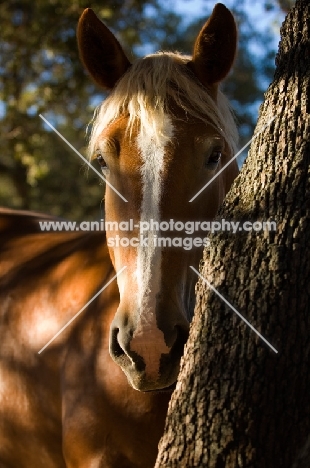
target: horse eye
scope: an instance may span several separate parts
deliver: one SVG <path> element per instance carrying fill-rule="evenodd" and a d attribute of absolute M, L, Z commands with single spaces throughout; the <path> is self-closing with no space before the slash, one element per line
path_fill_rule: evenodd
<path fill-rule="evenodd" d="M 221 150 L 214 150 L 211 155 L 208 161 L 208 163 L 217 164 L 220 160 L 222 156 L 222 154 Z"/>
<path fill-rule="evenodd" d="M 96 157 L 97 160 L 101 168 L 101 171 L 104 172 L 108 169 L 108 167 L 102 155 L 100 154 L 99 153 Z"/>
<path fill-rule="evenodd" d="M 222 150 L 218 148 L 217 149 L 213 149 L 212 153 L 210 155 L 207 159 L 205 165 L 206 168 L 210 170 L 215 170 L 217 167 L 220 160 L 222 156 Z"/>

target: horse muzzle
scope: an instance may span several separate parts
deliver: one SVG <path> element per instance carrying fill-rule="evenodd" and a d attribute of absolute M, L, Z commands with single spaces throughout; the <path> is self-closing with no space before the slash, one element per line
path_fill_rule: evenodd
<path fill-rule="evenodd" d="M 142 333 L 135 335 L 133 330 L 127 325 L 122 328 L 118 327 L 117 320 L 111 324 L 110 339 L 110 345 L 109 349 L 112 359 L 119 365 L 126 375 L 129 383 L 134 389 L 145 392 L 150 391 L 158 391 L 168 389 L 176 382 L 180 367 L 180 362 L 188 336 L 189 330 L 189 326 L 186 320 L 181 324 L 174 326 L 167 341 L 168 346 L 162 343 L 150 329 L 147 333 Z"/>

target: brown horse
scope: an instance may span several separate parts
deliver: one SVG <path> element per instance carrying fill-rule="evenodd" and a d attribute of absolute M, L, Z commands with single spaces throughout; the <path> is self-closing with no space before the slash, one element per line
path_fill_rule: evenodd
<path fill-rule="evenodd" d="M 184 224 L 209 220 L 214 217 L 237 172 L 236 162 L 232 162 L 224 172 L 220 170 L 231 160 L 236 138 L 236 129 L 227 103 L 217 85 L 229 72 L 235 55 L 236 29 L 232 14 L 220 3 L 197 37 L 192 58 L 170 53 L 157 53 L 130 64 L 117 40 L 88 8 L 79 21 L 78 37 L 81 59 L 97 83 L 112 92 L 100 108 L 93 123 L 90 151 L 98 160 L 108 181 L 105 198 L 106 221 L 111 223 L 106 234 L 74 232 L 44 233 L 39 228 L 40 215 L 2 210 L 0 220 L 1 242 L 0 275 L 0 468 L 41 468 L 148 468 L 154 465 L 171 390 L 176 379 L 194 305 L 194 287 L 196 280 L 189 265 L 197 266 L 202 252 L 202 241 L 197 248 L 169 247 L 158 242 L 167 226 L 172 229 L 171 219 Z M 37 353 L 75 314 L 105 284 L 123 267 L 127 268 L 42 353 Z M 194 202 L 188 202 L 215 174 L 219 174 Z M 125 235 L 120 224 L 130 220 L 133 226 Z M 178 237 L 183 247 L 188 240 L 183 231 Z"/>

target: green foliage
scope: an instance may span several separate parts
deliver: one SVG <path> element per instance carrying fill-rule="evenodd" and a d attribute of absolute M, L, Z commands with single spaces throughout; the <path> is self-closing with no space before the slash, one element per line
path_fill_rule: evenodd
<path fill-rule="evenodd" d="M 84 164 L 60 138 L 48 129 L 39 117 L 42 113 L 71 143 L 82 154 L 86 154 L 85 130 L 92 117 L 94 108 L 104 97 L 87 76 L 79 62 L 75 33 L 78 19 L 84 8 L 91 7 L 119 38 L 131 60 L 137 55 L 160 49 L 176 49 L 190 54 L 194 39 L 203 21 L 195 21 L 188 26 L 179 15 L 164 7 L 158 0 L 87 0 L 7 0 L 0 3 L 1 30 L 0 53 L 0 134 L 0 205 L 42 211 L 61 216 L 77 219 L 93 219 L 99 217 L 99 207 L 104 189 L 97 176 L 90 170 L 86 170 Z M 257 65 L 246 46 L 246 40 L 243 36 L 235 71 L 226 84 L 226 90 L 236 106 L 239 120 L 243 127 L 244 138 L 249 137 L 255 122 L 251 111 L 245 103 L 254 102 L 263 97 L 261 87 L 255 78 L 257 74 Z M 241 23 L 246 22 L 245 18 L 235 9 Z M 265 77 L 267 70 L 261 70 L 260 74 Z M 263 61 L 270 68 L 270 61 Z"/>
<path fill-rule="evenodd" d="M 103 97 L 85 73 L 79 61 L 75 35 L 78 19 L 84 8 L 91 6 L 103 20 L 113 27 L 123 44 L 127 46 L 128 56 L 133 56 L 132 48 L 145 41 L 151 20 L 145 13 L 146 7 L 158 8 L 156 1 L 124 0 L 103 1 L 67 0 L 17 0 L 1 2 L 0 9 L 2 35 L 0 47 L 1 67 L 0 99 L 3 103 L 0 109 L 1 128 L 0 159 L 0 205 L 38 210 L 73 218 L 93 218 L 99 216 L 99 206 L 103 193 L 103 188 L 97 177 L 83 167 L 83 162 L 53 133 L 41 121 L 38 114 L 43 114 L 82 154 L 86 153 L 85 129 L 92 116 L 94 107 Z"/>

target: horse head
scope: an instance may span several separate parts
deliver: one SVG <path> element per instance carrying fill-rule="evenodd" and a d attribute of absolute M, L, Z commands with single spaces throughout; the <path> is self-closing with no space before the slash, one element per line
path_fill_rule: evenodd
<path fill-rule="evenodd" d="M 195 284 L 197 279 L 190 266 L 198 267 L 206 234 L 192 243 L 204 221 L 213 220 L 238 171 L 235 160 L 223 171 L 224 166 L 232 159 L 237 137 L 235 125 L 228 103 L 219 88 L 219 84 L 230 71 L 235 55 L 237 34 L 235 22 L 229 10 L 219 3 L 197 37 L 192 57 L 168 52 L 153 54 L 130 63 L 117 39 L 89 8 L 83 12 L 78 25 L 78 40 L 81 59 L 95 82 L 110 93 L 97 112 L 93 122 L 90 146 L 91 155 L 97 158 L 107 181 L 105 197 L 105 217 L 110 255 L 116 271 L 127 267 L 118 277 L 120 303 L 110 329 L 110 354 L 126 374 L 129 382 L 135 389 L 143 391 L 156 391 L 170 388 L 175 383 L 195 304 Z M 212 178 L 211 182 L 194 201 L 190 201 Z"/>

